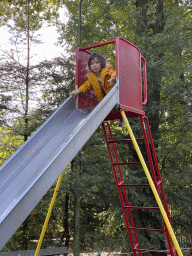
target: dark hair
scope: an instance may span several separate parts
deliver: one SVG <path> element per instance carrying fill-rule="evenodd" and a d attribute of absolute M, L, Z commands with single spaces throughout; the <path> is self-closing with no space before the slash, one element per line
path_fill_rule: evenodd
<path fill-rule="evenodd" d="M 92 60 L 96 58 L 100 61 L 101 65 L 101 69 L 103 69 L 104 68 L 106 64 L 106 60 L 105 59 L 101 54 L 97 53 L 93 53 L 89 56 L 88 65 L 91 71 L 90 65 Z"/>

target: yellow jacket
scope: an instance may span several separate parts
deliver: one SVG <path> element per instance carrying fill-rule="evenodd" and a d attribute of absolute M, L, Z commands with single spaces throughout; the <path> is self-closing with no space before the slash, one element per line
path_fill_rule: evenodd
<path fill-rule="evenodd" d="M 92 72 L 90 72 L 85 75 L 89 78 L 78 88 L 81 92 L 82 93 L 84 93 L 90 89 L 93 88 L 97 96 L 99 101 L 101 101 L 103 98 L 103 93 L 100 85 L 96 74 Z M 100 74 L 101 78 L 101 81 L 104 88 L 104 90 L 106 94 L 110 91 L 113 86 L 108 83 L 108 80 L 112 77 L 116 77 L 116 71 L 114 71 L 111 65 L 107 65 L 102 69 Z"/>

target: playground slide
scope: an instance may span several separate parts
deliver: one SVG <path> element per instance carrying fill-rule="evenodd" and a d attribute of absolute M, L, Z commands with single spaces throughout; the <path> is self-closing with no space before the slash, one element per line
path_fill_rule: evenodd
<path fill-rule="evenodd" d="M 76 100 L 71 97 L 68 98 L 55 112 L 0 168 L 0 251 L 14 233 L 38 203 L 51 186 L 76 155 L 82 147 L 113 108 L 118 102 L 118 83 L 111 90 L 92 112 L 88 109 L 76 109 Z"/>

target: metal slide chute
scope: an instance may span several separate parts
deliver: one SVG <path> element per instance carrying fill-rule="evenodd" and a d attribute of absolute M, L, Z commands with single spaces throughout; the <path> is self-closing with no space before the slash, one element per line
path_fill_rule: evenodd
<path fill-rule="evenodd" d="M 5 163 L 0 169 L 0 250 L 2 248 L 38 203 L 63 171 L 68 165 L 98 127 L 118 102 L 118 84 L 116 84 L 100 103 L 91 111 L 90 109 L 76 109 L 76 101 L 70 96 L 60 107 Z"/>

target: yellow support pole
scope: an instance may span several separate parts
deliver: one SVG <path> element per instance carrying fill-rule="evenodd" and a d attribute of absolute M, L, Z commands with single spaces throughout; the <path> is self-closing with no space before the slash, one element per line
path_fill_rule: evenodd
<path fill-rule="evenodd" d="M 183 256 L 175 235 L 166 213 L 164 209 L 163 205 L 156 189 L 150 174 L 145 162 L 138 145 L 133 133 L 126 116 L 124 111 L 122 110 L 120 110 L 122 116 L 129 133 L 130 136 L 135 148 L 141 163 L 152 190 L 159 207 L 164 220 L 168 229 L 170 235 L 172 239 L 174 245 L 179 256 Z"/>
<path fill-rule="evenodd" d="M 51 214 L 53 208 L 57 195 L 62 179 L 64 172 L 59 176 L 59 178 L 56 185 L 54 193 L 52 199 L 48 212 L 46 217 L 42 231 L 40 236 L 36 250 L 34 256 L 38 256 L 39 252 L 44 236 L 46 230 Z"/>

